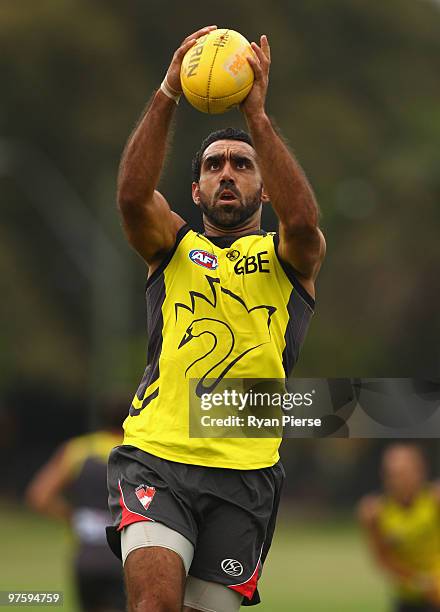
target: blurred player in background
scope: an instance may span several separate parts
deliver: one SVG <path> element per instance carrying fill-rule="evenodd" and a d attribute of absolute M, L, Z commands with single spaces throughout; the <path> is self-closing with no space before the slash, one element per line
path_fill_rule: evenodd
<path fill-rule="evenodd" d="M 420 449 L 416 445 L 399 443 L 389 446 L 383 454 L 381 473 L 384 490 L 383 495 L 368 495 L 361 500 L 358 509 L 359 520 L 366 532 L 375 557 L 380 567 L 388 573 L 394 584 L 395 596 L 394 612 L 440 612 L 440 487 L 427 481 L 426 462 Z"/>
<path fill-rule="evenodd" d="M 109 465 L 110 504 L 115 524 L 108 529 L 109 545 L 123 559 L 130 609 L 144 612 L 235 611 L 242 605 L 258 604 L 257 582 L 272 539 L 284 473 L 278 457 L 279 438 L 189 438 L 189 378 L 195 378 L 200 389 L 212 389 L 227 376 L 243 379 L 286 378 L 295 364 L 314 309 L 314 284 L 325 253 L 324 238 L 318 226 L 319 213 L 313 192 L 301 168 L 272 125 L 265 111 L 271 50 L 265 35 L 252 45 L 255 56 L 248 60 L 256 74 L 253 87 L 241 106 L 250 132 L 232 128 L 210 133 L 193 159 L 192 200 L 202 213 L 204 233 L 193 231 L 157 190 L 166 151 L 169 131 L 181 88 L 180 73 L 182 59 L 197 39 L 216 27 L 211 25 L 187 37 L 176 51 L 160 89 L 155 94 L 127 144 L 121 162 L 118 186 L 118 201 L 127 238 L 148 265 L 147 302 L 149 333 L 148 364 L 124 425 L 124 443 L 110 454 Z M 270 234 L 261 229 L 261 208 L 269 200 L 279 220 L 279 233 Z"/>
<path fill-rule="evenodd" d="M 77 543 L 76 553 L 73 561 L 75 584 L 81 609 L 86 612 L 121 612 L 125 610 L 125 597 L 123 579 L 120 564 L 108 548 L 106 540 L 105 527 L 110 519 L 106 477 L 108 456 L 113 447 L 122 442 L 120 402 L 108 402 L 102 418 L 104 429 L 73 438 L 64 443 L 37 473 L 28 486 L 26 496 L 29 505 L 37 511 L 54 518 L 69 522 Z"/>

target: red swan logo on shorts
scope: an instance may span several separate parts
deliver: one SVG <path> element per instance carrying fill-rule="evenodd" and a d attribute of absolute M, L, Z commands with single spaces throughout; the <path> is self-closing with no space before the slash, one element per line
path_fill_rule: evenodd
<path fill-rule="evenodd" d="M 137 497 L 145 509 L 146 511 L 150 505 L 152 501 L 156 491 L 155 487 L 147 486 L 149 485 L 142 484 L 135 489 L 135 493 Z"/>
<path fill-rule="evenodd" d="M 213 254 L 204 250 L 194 249 L 189 252 L 189 257 L 191 261 L 207 269 L 211 270 L 215 270 L 218 266 L 218 261 L 216 255 Z"/>

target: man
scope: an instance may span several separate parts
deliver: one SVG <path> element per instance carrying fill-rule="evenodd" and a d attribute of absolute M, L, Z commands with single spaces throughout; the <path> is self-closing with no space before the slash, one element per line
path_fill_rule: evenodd
<path fill-rule="evenodd" d="M 440 492 L 437 486 L 427 483 L 426 478 L 426 465 L 420 449 L 412 444 L 397 443 L 390 446 L 384 452 L 382 462 L 382 477 L 385 491 L 383 495 L 370 495 L 363 498 L 359 505 L 359 519 L 366 533 L 376 559 L 381 568 L 385 570 L 394 583 L 396 612 L 440 612 Z"/>
<path fill-rule="evenodd" d="M 113 452 L 109 461 L 110 503 L 116 526 L 108 529 L 109 544 L 123 558 L 130 609 L 149 612 L 191 610 L 232 611 L 258 602 L 257 581 L 272 538 L 283 474 L 278 455 L 279 439 L 191 438 L 188 432 L 189 379 L 196 379 L 204 391 L 225 378 L 285 378 L 295 362 L 314 307 L 314 283 L 324 255 L 324 239 L 318 227 L 318 207 L 303 172 L 276 132 L 264 111 L 270 60 L 268 38 L 261 36 L 261 47 L 253 43 L 254 57 L 248 60 L 255 73 L 254 86 L 241 106 L 251 134 L 232 128 L 210 134 L 193 160 L 192 197 L 203 214 L 204 234 L 193 232 L 156 189 L 163 165 L 169 129 L 181 91 L 180 70 L 183 57 L 196 40 L 217 26 L 208 26 L 187 37 L 176 51 L 163 82 L 128 142 L 121 161 L 117 198 L 128 240 L 148 264 L 147 301 L 149 331 L 148 365 L 124 425 L 125 443 Z M 270 236 L 260 229 L 261 205 L 270 201 L 280 221 L 279 234 Z"/>
<path fill-rule="evenodd" d="M 116 402 L 107 407 L 104 426 L 102 430 L 76 437 L 64 443 L 34 477 L 28 486 L 26 496 L 28 503 L 35 510 L 54 518 L 69 522 L 76 540 L 76 549 L 73 563 L 75 584 L 80 609 L 86 612 L 123 612 L 125 608 L 125 599 L 123 579 L 120 564 L 108 549 L 105 534 L 105 527 L 109 521 L 109 514 L 107 502 L 106 466 L 110 450 L 121 441 L 120 421 L 121 417 L 120 404 Z"/>

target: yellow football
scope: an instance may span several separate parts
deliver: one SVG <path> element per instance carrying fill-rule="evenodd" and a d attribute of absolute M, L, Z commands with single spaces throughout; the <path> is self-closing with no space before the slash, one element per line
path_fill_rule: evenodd
<path fill-rule="evenodd" d="M 228 29 L 217 29 L 200 38 L 194 46 L 189 49 L 183 60 L 181 70 L 181 81 L 183 92 L 190 104 L 200 111 L 212 114 L 224 113 L 242 102 L 249 92 L 253 84 L 254 78 L 254 73 L 246 58 L 253 55 L 252 49 L 246 38 L 236 31 Z"/>

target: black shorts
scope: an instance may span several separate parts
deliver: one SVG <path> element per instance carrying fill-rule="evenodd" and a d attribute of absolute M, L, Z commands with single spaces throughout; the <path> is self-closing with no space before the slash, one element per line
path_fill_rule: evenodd
<path fill-rule="evenodd" d="M 169 461 L 149 454 L 132 446 L 123 445 L 116 448 L 110 453 L 108 471 L 109 505 L 114 521 L 113 527 L 107 528 L 107 536 L 110 548 L 121 559 L 119 531 L 125 526 L 141 520 L 151 519 L 165 525 L 186 537 L 194 545 L 194 555 L 189 574 L 201 579 L 226 585 L 244 596 L 243 605 L 253 605 L 260 602 L 256 586 L 272 540 L 282 485 L 285 475 L 280 461 L 272 467 L 250 470 L 239 470 L 198 466 Z"/>

